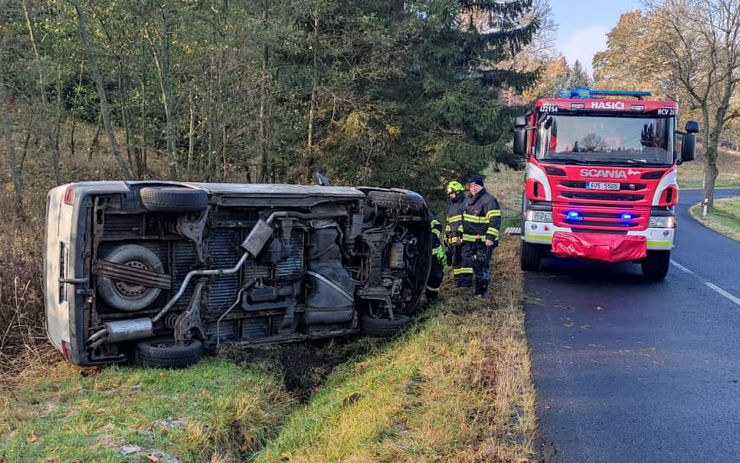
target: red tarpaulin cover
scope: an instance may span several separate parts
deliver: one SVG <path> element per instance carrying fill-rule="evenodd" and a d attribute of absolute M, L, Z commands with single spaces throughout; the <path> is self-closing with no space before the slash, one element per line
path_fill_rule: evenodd
<path fill-rule="evenodd" d="M 620 235 L 596 233 L 581 233 L 577 234 L 564 232 L 555 232 L 552 241 L 552 253 L 559 257 L 577 257 L 612 262 L 630 261 L 646 257 L 646 238 L 642 236 Z"/>

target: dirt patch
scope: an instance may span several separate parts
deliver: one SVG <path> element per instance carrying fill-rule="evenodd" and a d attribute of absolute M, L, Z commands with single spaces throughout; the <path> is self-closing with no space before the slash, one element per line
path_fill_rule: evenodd
<path fill-rule="evenodd" d="M 337 339 L 266 345 L 251 345 L 227 344 L 220 348 L 218 354 L 240 364 L 248 365 L 252 369 L 263 369 L 268 373 L 280 375 L 287 391 L 291 392 L 302 402 L 308 401 L 322 386 L 329 374 L 338 366 L 376 351 L 383 346 L 384 339 L 355 336 Z"/>

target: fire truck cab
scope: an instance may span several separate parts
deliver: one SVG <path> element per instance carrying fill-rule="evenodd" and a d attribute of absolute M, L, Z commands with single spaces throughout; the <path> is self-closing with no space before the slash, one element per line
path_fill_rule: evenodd
<path fill-rule="evenodd" d="M 674 208 L 678 201 L 677 165 L 694 159 L 695 135 L 699 130 L 698 122 L 688 121 L 683 132 L 676 130 L 677 102 L 643 100 L 650 92 L 603 91 L 580 88 L 561 91 L 558 98 L 539 99 L 530 112 L 515 119 L 514 152 L 526 157 L 526 185 L 523 197 L 521 243 L 521 269 L 538 271 L 542 257 L 551 254 L 560 257 L 571 257 L 610 262 L 640 262 L 644 276 L 651 280 L 662 280 L 668 272 L 676 225 Z"/>

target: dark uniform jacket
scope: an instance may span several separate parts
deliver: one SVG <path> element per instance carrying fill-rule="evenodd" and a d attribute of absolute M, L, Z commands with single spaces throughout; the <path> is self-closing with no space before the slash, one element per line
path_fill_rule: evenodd
<path fill-rule="evenodd" d="M 461 235 L 459 229 L 462 223 L 462 218 L 465 201 L 465 194 L 459 193 L 454 200 L 450 202 L 447 213 L 445 232 L 445 237 L 448 245 L 454 245 L 461 244 Z"/>
<path fill-rule="evenodd" d="M 441 239 L 442 227 L 441 223 L 437 220 L 436 215 L 430 211 L 430 222 L 431 232 L 433 236 L 432 241 L 432 247 L 435 248 L 439 247 L 441 244 Z"/>
<path fill-rule="evenodd" d="M 463 242 L 470 242 L 490 240 L 498 244 L 501 221 L 501 213 L 499 205 L 495 197 L 489 193 L 483 188 L 475 195 L 467 199 L 464 205 L 463 215 L 461 229 Z"/>

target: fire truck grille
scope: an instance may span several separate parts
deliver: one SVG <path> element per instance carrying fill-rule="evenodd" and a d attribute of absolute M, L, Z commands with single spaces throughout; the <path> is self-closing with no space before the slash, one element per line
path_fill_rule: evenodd
<path fill-rule="evenodd" d="M 642 183 L 619 183 L 619 189 L 612 191 L 586 189 L 587 182 L 581 181 L 562 180 L 555 185 L 553 193 L 553 218 L 556 225 L 560 226 L 597 232 L 605 232 L 612 231 L 619 232 L 645 229 L 649 221 L 649 210 L 652 200 L 652 196 L 647 185 Z"/>
<path fill-rule="evenodd" d="M 564 198 L 575 199 L 597 200 L 610 201 L 626 201 L 624 202 L 639 201 L 645 198 L 640 194 L 633 194 L 590 192 L 582 192 L 566 191 L 561 193 Z"/>

